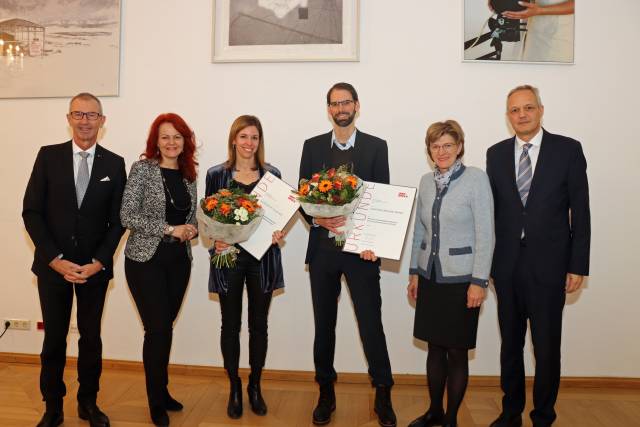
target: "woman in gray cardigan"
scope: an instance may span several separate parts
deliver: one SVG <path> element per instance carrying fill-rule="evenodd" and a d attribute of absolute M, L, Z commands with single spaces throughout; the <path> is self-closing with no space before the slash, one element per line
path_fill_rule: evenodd
<path fill-rule="evenodd" d="M 461 161 L 464 151 L 464 132 L 455 120 L 433 123 L 427 130 L 426 141 L 428 155 L 435 164 L 435 171 L 423 176 L 420 184 L 415 221 L 408 293 L 416 302 L 414 337 L 428 342 L 427 373 L 431 405 L 427 412 L 412 422 L 409 427 L 424 427 L 437 425 L 456 426 L 457 413 L 466 389 L 468 377 L 468 350 L 475 347 L 480 305 L 485 297 L 494 245 L 493 200 L 487 175 L 478 168 L 464 166 Z M 447 411 L 443 407 L 443 396 L 447 386 Z"/>
<path fill-rule="evenodd" d="M 167 372 L 171 347 L 173 324 L 180 309 L 190 276 L 191 266 L 191 247 L 189 241 L 197 235 L 195 211 L 197 201 L 196 186 L 195 138 L 192 131 L 180 116 L 168 112 L 157 117 L 151 126 L 143 159 L 133 163 L 124 193 L 120 212 L 122 224 L 131 231 L 125 249 L 125 272 L 129 287 L 144 326 L 143 359 L 150 412 L 153 423 L 158 426 L 169 426 L 168 411 L 179 411 L 184 407 L 169 394 Z"/>

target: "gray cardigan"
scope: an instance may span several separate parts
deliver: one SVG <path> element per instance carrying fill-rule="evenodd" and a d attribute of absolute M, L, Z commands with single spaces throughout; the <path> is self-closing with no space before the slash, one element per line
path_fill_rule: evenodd
<path fill-rule="evenodd" d="M 410 274 L 418 274 L 429 279 L 434 268 L 436 283 L 456 283 L 467 282 L 487 288 L 495 240 L 494 231 L 493 198 L 487 175 L 479 168 L 462 166 L 451 178 L 449 185 L 442 194 L 438 194 L 432 173 L 424 174 L 420 183 L 415 221 L 412 252 L 410 267 Z"/>
<path fill-rule="evenodd" d="M 155 253 L 163 235 L 166 224 L 166 200 L 160 168 L 156 160 L 145 160 L 135 161 L 132 167 L 124 191 L 120 214 L 122 225 L 130 230 L 125 250 L 125 256 L 133 261 L 144 262 L 149 261 Z M 191 200 L 191 208 L 186 220 L 187 223 L 197 226 L 195 210 L 197 204 L 196 181 L 192 183 L 185 179 L 184 182 L 189 192 Z M 191 246 L 188 241 L 186 245 L 189 258 L 191 259 Z"/>

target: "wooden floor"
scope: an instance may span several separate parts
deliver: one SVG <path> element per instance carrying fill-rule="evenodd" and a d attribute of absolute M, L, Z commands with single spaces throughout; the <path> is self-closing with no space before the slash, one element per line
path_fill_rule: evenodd
<path fill-rule="evenodd" d="M 199 427 L 226 426 L 311 426 L 311 413 L 317 399 L 317 388 L 313 382 L 264 381 L 262 388 L 270 412 L 264 417 L 255 416 L 248 407 L 245 393 L 245 415 L 237 421 L 226 417 L 228 389 L 227 379 L 189 375 L 172 375 L 170 387 L 172 394 L 186 406 L 183 412 L 170 414 L 172 426 Z M 555 427 L 585 427 L 640 426 L 640 389 L 602 389 L 566 387 L 561 390 L 557 406 L 558 418 Z M 39 366 L 13 363 L 0 363 L 0 427 L 36 426 L 44 407 L 38 388 Z M 112 427 L 151 426 L 147 407 L 143 373 L 106 368 L 102 374 L 99 404 L 110 418 Z M 330 427 L 378 426 L 373 410 L 373 391 L 369 386 L 358 384 L 337 384 L 337 409 Z M 501 393 L 497 387 L 471 387 L 467 392 L 458 419 L 460 427 L 487 426 L 499 414 Z M 425 386 L 394 386 L 392 398 L 400 426 L 405 426 L 425 410 L 427 403 Z M 89 426 L 77 417 L 75 399 L 77 387 L 74 367 L 68 367 L 65 377 L 68 392 L 65 401 L 65 426 Z M 530 420 L 526 419 L 525 426 L 530 426 Z"/>

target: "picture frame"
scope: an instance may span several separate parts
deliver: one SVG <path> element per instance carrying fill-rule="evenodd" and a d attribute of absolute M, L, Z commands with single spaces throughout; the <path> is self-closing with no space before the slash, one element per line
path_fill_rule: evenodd
<path fill-rule="evenodd" d="M 102 0 L 100 8 L 80 4 L 71 8 L 66 0 L 35 0 L 26 3 L 0 0 L 0 98 L 32 98 L 69 97 L 81 92 L 90 92 L 97 96 L 119 96 L 121 13 L 121 0 Z"/>
<path fill-rule="evenodd" d="M 294 62 L 317 61 L 359 61 L 359 0 L 213 0 L 212 63 L 235 62 Z"/>
<path fill-rule="evenodd" d="M 462 19 L 463 37 L 462 62 L 521 63 L 574 65 L 575 41 L 575 1 L 557 0 L 541 0 L 520 2 L 516 0 L 491 0 L 492 10 L 486 0 L 462 0 L 463 15 Z M 539 9 L 553 7 L 558 14 L 536 14 L 533 8 Z M 517 19 L 525 14 L 532 14 L 529 18 Z"/>

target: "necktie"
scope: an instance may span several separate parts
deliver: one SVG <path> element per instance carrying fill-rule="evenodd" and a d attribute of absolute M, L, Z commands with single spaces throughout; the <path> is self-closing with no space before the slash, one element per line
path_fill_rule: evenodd
<path fill-rule="evenodd" d="M 80 207 L 82 203 L 85 194 L 88 186 L 90 178 L 87 157 L 88 159 L 89 153 L 87 152 L 80 152 L 77 154 L 81 156 L 76 182 L 76 191 L 78 207 Z"/>
<path fill-rule="evenodd" d="M 528 143 L 523 145 L 523 149 L 519 159 L 518 174 L 516 182 L 518 190 L 523 206 L 526 204 L 529 193 L 532 177 L 532 163 L 528 151 L 533 144 Z"/>

